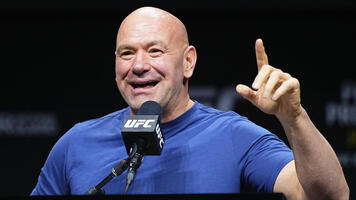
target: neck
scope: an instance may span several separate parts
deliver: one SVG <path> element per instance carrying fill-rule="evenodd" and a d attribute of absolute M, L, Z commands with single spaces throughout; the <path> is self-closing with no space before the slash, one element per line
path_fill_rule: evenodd
<path fill-rule="evenodd" d="M 181 100 L 179 103 L 175 104 L 172 105 L 174 105 L 171 110 L 165 109 L 163 111 L 163 113 L 161 121 L 163 123 L 171 121 L 177 118 L 187 111 L 188 110 L 194 105 L 194 102 L 189 97 L 184 101 L 182 102 Z"/>

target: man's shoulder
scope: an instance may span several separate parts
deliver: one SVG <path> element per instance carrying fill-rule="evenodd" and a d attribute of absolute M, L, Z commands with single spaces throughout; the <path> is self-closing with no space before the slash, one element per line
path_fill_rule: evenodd
<path fill-rule="evenodd" d="M 208 117 L 210 117 L 224 119 L 229 119 L 229 123 L 230 121 L 231 120 L 238 120 L 236 121 L 245 120 L 249 121 L 248 120 L 246 117 L 240 115 L 236 112 L 231 110 L 225 111 L 214 108 L 210 106 L 199 103 L 198 103 L 197 107 L 199 111 L 199 114 L 204 116 L 205 115 Z"/>
<path fill-rule="evenodd" d="M 73 139 L 73 137 L 77 138 L 77 137 L 81 138 L 82 136 L 87 137 L 96 137 L 94 136 L 109 134 L 113 132 L 116 132 L 121 128 L 122 124 L 123 119 L 124 121 L 125 116 L 129 114 L 129 107 L 127 107 L 110 113 L 100 117 L 91 119 L 77 123 L 63 135 L 64 138 L 68 137 Z"/>
<path fill-rule="evenodd" d="M 121 121 L 125 116 L 129 114 L 129 107 L 127 107 L 110 113 L 100 117 L 91 119 L 85 121 L 79 122 L 74 126 L 78 127 L 90 127 L 103 125 L 109 123 L 109 124 L 113 122 L 114 121 Z"/>
<path fill-rule="evenodd" d="M 229 129 L 230 130 L 235 133 L 239 133 L 250 136 L 256 137 L 260 137 L 267 134 L 271 134 L 269 131 L 262 127 L 249 120 L 247 117 L 240 115 L 236 112 L 231 110 L 227 111 L 223 111 L 212 107 L 201 104 L 198 104 L 198 106 L 199 114 L 197 115 L 203 116 L 203 119 L 208 121 L 212 124 L 214 124 L 220 129 L 224 127 Z"/>

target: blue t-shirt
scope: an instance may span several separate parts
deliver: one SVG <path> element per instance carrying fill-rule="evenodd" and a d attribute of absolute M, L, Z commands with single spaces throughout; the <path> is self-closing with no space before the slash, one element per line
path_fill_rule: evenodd
<path fill-rule="evenodd" d="M 225 112 L 214 109 L 195 102 L 194 106 L 176 119 L 160 125 L 166 142 L 160 156 L 145 156 L 141 166 L 137 171 L 136 178 L 127 193 L 136 194 L 221 193 L 239 193 L 243 189 L 252 190 L 258 192 L 272 192 L 275 181 L 281 169 L 293 159 L 292 151 L 275 135 L 234 112 Z M 121 160 L 127 158 L 127 154 L 121 134 L 121 129 L 124 118 L 131 113 L 128 107 L 100 118 L 77 124 L 65 134 L 61 138 L 53 147 L 41 172 L 36 186 L 31 195 L 49 195 L 84 194 L 87 190 L 96 185 L 111 172 L 112 168 Z M 125 191 L 126 177 L 126 171 L 121 176 L 115 177 L 103 187 L 107 194 L 121 194 Z"/>

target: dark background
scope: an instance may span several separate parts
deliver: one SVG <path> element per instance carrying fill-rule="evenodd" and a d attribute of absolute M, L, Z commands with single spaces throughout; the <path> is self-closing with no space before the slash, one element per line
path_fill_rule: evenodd
<path fill-rule="evenodd" d="M 0 3 L 0 109 L 1 195 L 28 195 L 35 185 L 42 166 L 51 148 L 58 138 L 77 122 L 102 116 L 126 106 L 116 87 L 114 72 L 114 56 L 116 33 L 122 19 L 133 10 L 141 6 L 150 5 L 165 9 L 180 18 L 186 25 L 191 43 L 197 48 L 198 60 L 195 73 L 190 82 L 192 90 L 192 97 L 212 106 L 223 109 L 232 109 L 272 131 L 285 140 L 283 131 L 275 117 L 264 114 L 234 93 L 233 89 L 237 83 L 251 84 L 257 72 L 254 49 L 255 40 L 261 37 L 264 41 L 270 64 L 288 72 L 300 80 L 302 93 L 302 103 L 315 124 L 333 146 L 340 160 L 351 191 L 356 187 L 356 64 L 356 33 L 355 29 L 356 5 L 353 1 L 342 0 L 310 1 L 223 1 L 146 1 L 142 2 L 122 1 L 50 1 L 14 1 Z M 223 103 L 229 100 L 233 102 L 229 104 Z"/>

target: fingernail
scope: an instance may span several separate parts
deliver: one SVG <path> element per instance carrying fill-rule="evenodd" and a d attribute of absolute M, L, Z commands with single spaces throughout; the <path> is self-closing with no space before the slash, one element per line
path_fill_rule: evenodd
<path fill-rule="evenodd" d="M 255 81 L 252 86 L 254 89 L 258 89 L 258 85 Z"/>

